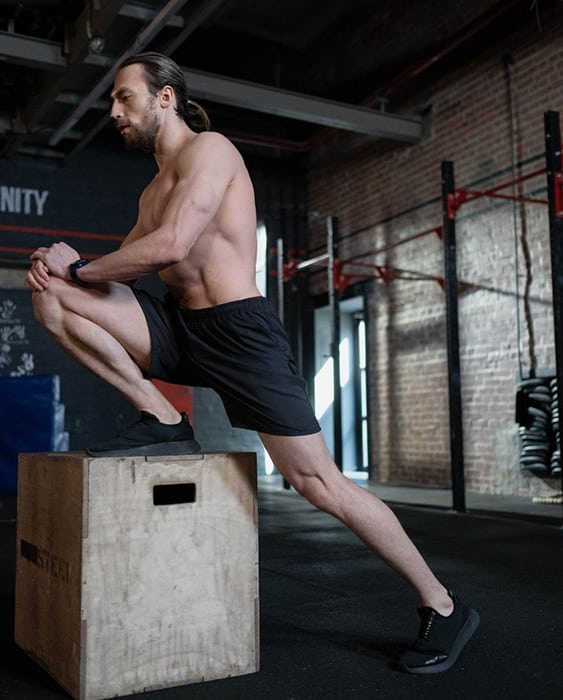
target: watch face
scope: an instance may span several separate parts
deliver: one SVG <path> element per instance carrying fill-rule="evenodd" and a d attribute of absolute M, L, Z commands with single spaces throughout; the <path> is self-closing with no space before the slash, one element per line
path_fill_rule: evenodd
<path fill-rule="evenodd" d="M 69 265 L 69 270 L 70 276 L 73 281 L 78 284 L 82 283 L 78 275 L 77 270 L 82 267 L 89 263 L 89 259 L 80 259 Z"/>

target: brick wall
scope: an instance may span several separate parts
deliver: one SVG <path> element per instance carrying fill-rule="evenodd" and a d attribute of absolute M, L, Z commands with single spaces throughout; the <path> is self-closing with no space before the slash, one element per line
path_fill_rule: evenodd
<path fill-rule="evenodd" d="M 563 29 L 540 32 L 525 44 L 513 47 L 510 71 L 498 54 L 457 72 L 452 82 L 443 81 L 409 98 L 411 108 L 432 109 L 431 135 L 418 145 L 370 143 L 360 147 L 348 137 L 330 145 L 332 155 L 341 153 L 338 163 L 315 153 L 309 178 L 310 209 L 317 214 L 312 223 L 312 248 L 326 245 L 324 221 L 328 214 L 339 218 L 341 241 L 340 259 L 362 254 L 362 261 L 408 271 L 407 276 L 443 277 L 443 250 L 439 237 L 434 232 L 375 255 L 369 252 L 441 225 L 441 161 L 453 161 L 457 186 L 481 190 L 512 181 L 511 161 L 517 162 L 516 177 L 545 167 L 543 112 L 553 110 L 563 112 Z M 530 347 L 536 351 L 536 370 L 553 370 L 555 362 L 547 206 L 481 198 L 458 209 L 457 224 L 460 329 L 466 486 L 473 492 L 532 495 L 560 488 L 560 480 L 533 477 L 523 473 L 518 464 L 518 438 L 515 420 L 515 390 L 520 371 L 531 370 Z M 370 406 L 373 440 L 371 455 L 373 479 L 395 483 L 449 486 L 450 470 L 444 291 L 436 281 L 396 279 L 390 282 L 378 281 L 369 300 Z M 523 299 L 526 271 L 521 240 L 523 234 L 529 247 L 532 279 L 528 299 L 532 334 L 527 326 Z M 546 181 L 545 173 L 515 187 L 515 193 L 546 199 Z M 323 291 L 324 277 L 317 276 L 310 287 L 313 294 Z"/>

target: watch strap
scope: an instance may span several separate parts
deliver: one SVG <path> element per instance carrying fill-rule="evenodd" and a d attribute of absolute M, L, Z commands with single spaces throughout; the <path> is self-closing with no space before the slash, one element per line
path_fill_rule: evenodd
<path fill-rule="evenodd" d="M 77 270 L 84 266 L 90 262 L 89 260 L 84 258 L 80 258 L 80 259 L 74 262 L 69 265 L 69 272 L 71 280 L 77 284 L 84 284 L 80 279 Z"/>

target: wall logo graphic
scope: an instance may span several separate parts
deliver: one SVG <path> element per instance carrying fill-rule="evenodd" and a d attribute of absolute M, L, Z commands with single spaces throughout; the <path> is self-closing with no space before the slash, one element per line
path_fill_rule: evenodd
<path fill-rule="evenodd" d="M 0 188 L 0 212 L 6 213 L 43 216 L 44 211 L 44 207 L 49 194 L 49 190 L 43 190 L 6 186 L 2 185 Z"/>
<path fill-rule="evenodd" d="M 29 341 L 26 337 L 26 330 L 24 326 L 16 315 L 16 304 L 11 300 L 3 300 L 0 304 L 0 375 L 19 377 L 33 374 L 34 366 L 33 354 L 24 349 L 29 345 Z"/>

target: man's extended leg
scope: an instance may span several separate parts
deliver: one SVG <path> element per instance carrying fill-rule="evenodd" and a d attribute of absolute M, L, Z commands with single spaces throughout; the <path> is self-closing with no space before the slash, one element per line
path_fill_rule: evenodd
<path fill-rule="evenodd" d="M 346 525 L 375 553 L 410 584 L 418 596 L 421 607 L 420 612 L 426 627 L 426 640 L 418 639 L 415 649 L 403 664 L 407 670 L 417 673 L 431 673 L 449 668 L 476 628 L 479 620 L 477 613 L 462 605 L 434 575 L 390 508 L 374 495 L 347 478 L 339 471 L 331 457 L 321 433 L 306 436 L 290 437 L 261 434 L 260 436 L 276 467 L 288 482 L 302 495 L 316 507 L 334 516 Z M 428 623 L 429 615 L 438 634 L 439 649 L 427 648 L 427 641 L 433 627 Z"/>
<path fill-rule="evenodd" d="M 150 380 L 144 377 L 143 372 L 149 369 L 151 350 L 150 336 L 145 317 L 131 289 L 124 284 L 112 283 L 83 288 L 52 276 L 47 289 L 31 294 L 36 318 L 50 333 L 56 341 L 70 356 L 121 392 L 143 415 L 144 427 L 149 433 L 149 438 L 157 444 L 176 440 L 184 444 L 177 449 L 199 451 L 199 445 L 194 441 L 191 426 L 186 425 L 187 418 L 182 416 Z M 131 443 L 127 438 L 122 446 L 109 445 L 110 449 L 99 451 L 108 455 L 133 454 L 138 430 Z M 158 432 L 164 433 L 159 441 Z"/>

